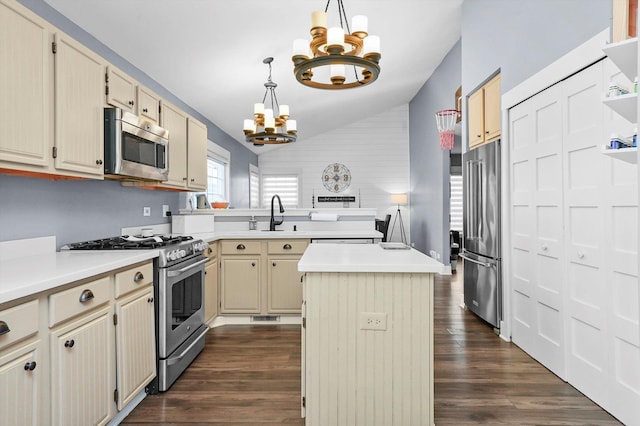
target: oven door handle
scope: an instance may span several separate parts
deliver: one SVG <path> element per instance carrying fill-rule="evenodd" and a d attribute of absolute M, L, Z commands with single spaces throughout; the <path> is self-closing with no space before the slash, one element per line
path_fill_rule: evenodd
<path fill-rule="evenodd" d="M 208 257 L 204 259 L 199 261 L 191 264 L 183 268 L 176 270 L 171 270 L 167 272 L 167 276 L 170 277 L 175 277 L 180 275 L 191 269 L 204 264 L 208 261 Z"/>
<path fill-rule="evenodd" d="M 194 345 L 196 345 L 205 334 L 209 331 L 209 327 L 205 327 L 205 329 L 200 332 L 200 333 L 194 341 L 179 355 L 178 356 L 167 359 L 167 365 L 172 365 L 177 363 L 182 360 L 183 357 L 188 354 L 191 349 L 192 349 Z"/>

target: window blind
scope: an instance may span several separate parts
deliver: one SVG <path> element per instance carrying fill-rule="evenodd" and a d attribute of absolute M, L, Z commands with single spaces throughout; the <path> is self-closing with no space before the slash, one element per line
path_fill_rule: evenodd
<path fill-rule="evenodd" d="M 284 207 L 295 208 L 299 206 L 299 175 L 288 175 L 262 174 L 262 201 L 263 207 L 270 207 L 271 199 L 276 193 L 280 198 Z"/>

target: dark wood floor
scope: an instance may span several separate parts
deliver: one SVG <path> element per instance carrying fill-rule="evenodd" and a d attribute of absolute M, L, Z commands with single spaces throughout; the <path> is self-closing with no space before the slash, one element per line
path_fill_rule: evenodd
<path fill-rule="evenodd" d="M 620 425 L 615 419 L 572 387 L 558 378 L 514 345 L 503 341 L 494 334 L 490 327 L 459 307 L 462 293 L 462 273 L 437 278 L 435 291 L 434 328 L 435 425 Z M 223 326 L 210 331 L 205 349 L 167 393 L 148 396 L 125 420 L 122 424 L 207 425 L 304 425 L 300 417 L 300 326 Z"/>

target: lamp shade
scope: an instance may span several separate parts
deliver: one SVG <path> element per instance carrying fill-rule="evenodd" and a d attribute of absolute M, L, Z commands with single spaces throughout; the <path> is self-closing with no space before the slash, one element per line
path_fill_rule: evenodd
<path fill-rule="evenodd" d="M 401 194 L 391 194 L 391 202 L 395 204 L 407 204 L 408 202 L 408 194 L 404 193 L 399 193 Z"/>

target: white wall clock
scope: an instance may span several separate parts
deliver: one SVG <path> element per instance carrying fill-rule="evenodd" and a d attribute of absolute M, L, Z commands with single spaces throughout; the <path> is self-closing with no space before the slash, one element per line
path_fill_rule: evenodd
<path fill-rule="evenodd" d="M 330 191 L 337 193 L 342 192 L 350 186 L 351 180 L 351 174 L 349 170 L 345 165 L 338 163 L 327 165 L 322 175 L 322 181 L 325 188 Z"/>

